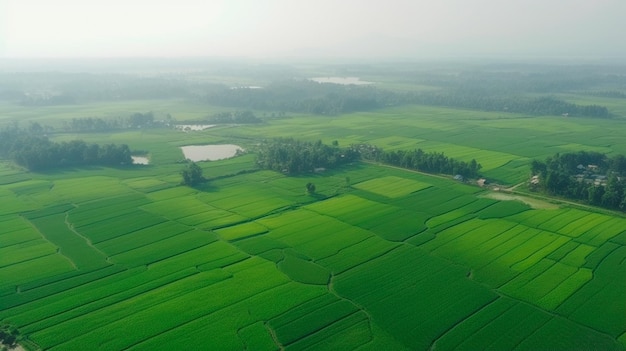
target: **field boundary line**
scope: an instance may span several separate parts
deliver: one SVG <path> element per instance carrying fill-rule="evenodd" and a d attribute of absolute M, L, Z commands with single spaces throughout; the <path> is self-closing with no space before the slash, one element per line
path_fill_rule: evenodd
<path fill-rule="evenodd" d="M 87 313 L 93 313 L 117 304 L 129 299 L 135 298 L 141 295 L 188 278 L 200 273 L 201 272 L 197 271 L 186 275 L 182 276 L 165 284 L 156 286 L 145 290 L 139 289 L 141 287 L 150 284 L 153 280 L 144 282 L 138 285 L 132 287 L 124 291 L 119 291 L 96 300 L 92 300 L 83 304 L 47 316 L 31 322 L 21 327 L 23 328 L 46 320 L 75 310 L 92 304 L 96 304 L 103 299 L 111 298 L 113 301 L 102 305 L 91 310 Z M 78 314 L 78 315 L 62 320 L 61 323 L 69 321 L 85 316 L 85 314 Z M 118 295 L 126 293 L 133 289 L 137 289 L 140 291 L 134 292 L 136 291 L 131 292 L 127 297 L 120 299 Z M 50 327 L 46 327 L 41 329 L 37 329 L 29 333 L 29 335 L 48 328 Z M 168 274 L 169 275 L 177 274 L 176 272 Z M 120 317 L 118 320 L 126 317 Z M 101 278 L 102 279 L 106 278 L 109 276 Z M 53 296 L 50 295 L 46 297 Z"/>
<path fill-rule="evenodd" d="M 280 351 L 284 351 L 285 350 L 285 346 L 279 341 L 275 330 L 269 325 L 269 321 L 263 321 L 264 328 L 268 331 L 272 339 L 276 346 L 278 346 Z M 239 334 L 239 331 L 237 331 L 237 334 Z"/>
<path fill-rule="evenodd" d="M 57 254 L 61 255 L 61 257 L 68 261 L 75 270 L 77 271 L 79 270 L 75 263 L 75 262 L 65 255 L 63 255 L 60 251 L 60 247 L 55 244 L 46 237 L 33 222 L 24 216 L 20 214 L 19 216 L 25 220 L 41 237 L 44 240 L 49 243 L 53 246 L 57 248 L 56 253 Z M 16 286 L 16 292 L 19 293 L 21 291 L 18 284 L 18 286 Z M 40 257 L 44 257 L 46 256 L 42 256 Z"/>
<path fill-rule="evenodd" d="M 462 319 L 456 323 L 452 325 L 431 342 L 431 346 L 429 347 L 429 351 L 436 351 L 436 343 L 448 333 L 487 307 L 497 302 L 497 301 L 503 297 L 496 294 L 496 297 L 482 306 L 471 314 Z M 489 323 L 485 324 L 480 328 L 475 332 L 477 332 L 487 327 L 487 325 L 494 321 L 494 320 L 501 315 L 497 315 L 489 321 Z M 500 313 L 503 314 L 508 311 L 515 307 L 515 304 L 513 304 Z M 462 344 L 465 340 L 460 340 L 460 342 L 455 348 Z"/>
<path fill-rule="evenodd" d="M 109 256 L 103 252 L 101 251 L 95 246 L 93 244 L 88 238 L 84 236 L 74 229 L 73 224 L 72 226 L 70 222 L 68 222 L 69 212 L 68 210 L 66 213 L 65 211 L 64 222 L 65 224 L 68 229 L 69 230 L 74 233 L 79 237 L 84 240 L 86 244 L 102 255 L 107 263 L 112 264 L 109 260 Z"/>
<path fill-rule="evenodd" d="M 170 332 L 181 327 L 207 317 L 218 312 L 231 307 L 239 305 L 245 301 L 250 299 L 259 293 L 265 292 L 290 283 L 294 282 L 290 280 L 288 281 L 271 287 L 271 288 L 258 292 L 254 295 L 248 296 L 231 304 L 220 307 L 213 310 L 207 313 L 191 319 L 170 328 L 161 331 L 154 335 L 150 336 L 126 346 L 125 349 L 129 349 L 134 347 L 147 341 L 153 338 Z M 194 292 L 193 290 L 177 296 L 177 298 Z M 154 308 L 159 305 L 154 305 L 149 308 Z M 226 279 L 233 279 L 232 276 Z M 129 315 L 123 318 L 127 318 Z"/>

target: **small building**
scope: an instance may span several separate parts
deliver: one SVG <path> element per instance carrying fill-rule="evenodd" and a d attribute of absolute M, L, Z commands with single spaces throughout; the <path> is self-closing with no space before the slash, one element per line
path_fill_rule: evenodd
<path fill-rule="evenodd" d="M 481 178 L 476 181 L 476 182 L 478 186 L 483 187 L 488 184 L 487 180 L 485 178 Z"/>
<path fill-rule="evenodd" d="M 458 174 L 454 176 L 454 180 L 460 181 L 464 181 L 464 177 L 462 175 Z"/>
<path fill-rule="evenodd" d="M 539 184 L 540 180 L 539 182 L 539 176 L 537 175 L 533 175 L 535 176 L 532 176 L 530 183 L 533 185 L 535 185 Z"/>

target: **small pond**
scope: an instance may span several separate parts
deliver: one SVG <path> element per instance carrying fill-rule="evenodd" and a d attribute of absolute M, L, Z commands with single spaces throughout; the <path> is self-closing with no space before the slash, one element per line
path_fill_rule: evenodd
<path fill-rule="evenodd" d="M 233 157 L 237 154 L 238 151 L 244 151 L 240 146 L 231 144 L 222 144 L 220 145 L 190 145 L 181 147 L 185 158 L 195 162 L 200 161 L 211 161 L 225 159 Z"/>
<path fill-rule="evenodd" d="M 175 128 L 186 132 L 189 131 L 200 131 L 214 127 L 216 125 L 202 124 L 184 124 L 182 125 L 175 125 Z"/>
<path fill-rule="evenodd" d="M 373 84 L 373 82 L 365 81 L 361 81 L 359 77 L 314 77 L 309 80 L 321 83 L 329 83 L 345 85 L 364 85 Z"/>
<path fill-rule="evenodd" d="M 230 87 L 231 90 L 240 89 L 263 89 L 263 87 L 259 86 L 254 86 L 250 85 L 252 86 L 236 86 Z"/>
<path fill-rule="evenodd" d="M 133 164 L 144 165 L 148 165 L 149 163 L 149 158 L 144 156 L 131 156 L 133 163 Z"/>

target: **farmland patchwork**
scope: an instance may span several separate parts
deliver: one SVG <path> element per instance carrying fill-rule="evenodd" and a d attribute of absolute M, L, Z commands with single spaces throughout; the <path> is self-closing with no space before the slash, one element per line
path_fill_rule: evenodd
<path fill-rule="evenodd" d="M 210 185 L 217 190 L 200 191 L 157 178 L 77 175 L 63 180 L 34 180 L 16 172 L 13 181 L 0 187 L 0 195 L 14 205 L 0 217 L 0 295 L 0 318 L 16 326 L 41 348 L 55 350 L 98 349 L 167 350 L 184 345 L 207 345 L 219 349 L 408 349 L 466 350 L 487 349 L 622 349 L 626 328 L 625 281 L 625 219 L 571 208 L 533 209 L 518 201 L 500 201 L 475 195 L 479 189 L 450 181 L 373 165 L 366 165 L 340 173 L 315 177 L 320 194 L 332 188 L 345 190 L 313 201 L 303 193 L 302 181 L 265 171 L 217 179 Z M 345 174 L 353 181 L 346 186 Z"/>

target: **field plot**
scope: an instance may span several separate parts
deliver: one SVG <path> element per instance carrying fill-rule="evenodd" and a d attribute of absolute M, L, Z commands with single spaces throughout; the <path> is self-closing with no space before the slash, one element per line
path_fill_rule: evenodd
<path fill-rule="evenodd" d="M 601 334 L 579 326 L 565 319 L 553 316 L 529 305 L 504 297 L 491 303 L 444 334 L 435 344 L 436 350 L 535 350 L 539 349 L 560 350 L 584 350 L 588 349 L 619 350 L 619 346 L 609 338 Z M 546 334 L 561 329 L 567 329 L 567 338 L 561 337 L 555 338 L 546 337 Z"/>
<path fill-rule="evenodd" d="M 15 290 L 16 286 L 25 283 L 52 276 L 64 274 L 75 270 L 70 261 L 59 253 L 54 252 L 48 255 L 41 256 L 19 262 L 7 261 L 3 261 L 4 266 L 0 268 L 0 280 L 2 283 L 2 291 L 6 291 L 9 289 Z M 30 252 L 26 252 L 17 259 L 21 259 L 27 255 L 33 254 Z"/>
<path fill-rule="evenodd" d="M 372 192 L 381 195 L 389 197 L 400 197 L 426 188 L 430 186 L 430 184 L 420 182 L 413 180 L 392 176 L 387 176 L 389 177 L 378 178 L 363 182 L 353 185 L 355 188 Z"/>
<path fill-rule="evenodd" d="M 334 217 L 349 224 L 358 226 L 371 231 L 390 241 L 403 241 L 425 229 L 426 214 L 408 211 L 397 207 L 376 202 L 352 195 L 345 195 L 309 205 L 305 208 L 323 214 Z"/>
<path fill-rule="evenodd" d="M 463 270 L 431 256 L 421 250 L 407 247 L 400 247 L 344 273 L 335 278 L 334 285 L 337 292 L 365 307 L 384 329 L 406 345 L 414 349 L 427 349 L 434 338 L 444 332 L 449 325 L 465 318 L 496 297 L 475 283 L 463 278 L 467 274 Z"/>
<path fill-rule="evenodd" d="M 150 192 L 160 190 L 171 187 L 172 185 L 168 183 L 161 180 L 148 177 L 144 178 L 139 178 L 129 179 L 123 183 L 131 188 L 144 192 Z"/>
<path fill-rule="evenodd" d="M 578 290 L 556 310 L 575 321 L 580 322 L 607 333 L 615 337 L 619 336 L 623 333 L 626 322 L 626 303 L 622 297 L 626 292 L 626 286 L 624 282 L 626 278 L 626 248 L 622 246 L 611 252 L 598 266 L 594 273 L 593 277 L 588 283 Z M 604 304 L 600 301 L 612 301 L 612 304 Z"/>
<path fill-rule="evenodd" d="M 71 261 L 59 253 L 57 247 L 47 241 L 25 218 L 11 215 L 1 217 L 0 222 L 1 233 L 0 238 L 0 292 L 15 290 L 16 286 L 26 282 L 74 271 L 75 269 Z"/>
<path fill-rule="evenodd" d="M 118 216 L 111 218 L 104 218 L 102 220 L 80 226 L 76 226 L 75 230 L 89 239 L 92 244 L 96 244 L 103 241 L 110 239 L 165 222 L 165 218 L 140 210 L 134 209 L 125 211 Z"/>
<path fill-rule="evenodd" d="M 436 233 L 433 239 L 420 246 L 432 252 L 473 268 L 473 278 L 489 284 L 496 288 L 510 279 L 514 279 L 502 287 L 505 291 L 528 302 L 539 303 L 549 309 L 553 309 L 575 291 L 591 279 L 591 271 L 583 269 L 587 256 L 595 251 L 593 246 L 571 242 L 569 237 L 531 228 L 513 221 L 490 219 L 470 219 Z M 560 261 L 552 261 L 548 266 L 540 269 L 546 269 L 551 266 L 562 268 L 552 276 L 548 274 L 534 282 L 528 282 L 535 276 L 527 277 L 535 268 L 542 267 L 541 261 L 549 256 Z M 529 291 L 536 288 L 547 289 L 532 296 L 525 296 Z M 493 212 L 494 207 L 486 208 Z M 564 285 L 557 288 L 559 282 Z M 529 284 L 524 286 L 520 281 Z M 544 296 L 550 292 L 551 296 Z M 511 218 L 519 216 L 514 214 Z"/>
<path fill-rule="evenodd" d="M 0 248 L 4 248 L 13 245 L 33 240 L 42 239 L 41 234 L 34 229 L 25 218 L 16 215 L 0 216 L 0 227 L 2 227 L 2 231 L 0 233 Z"/>
<path fill-rule="evenodd" d="M 27 180 L 24 181 L 13 183 L 6 186 L 7 189 L 9 189 L 18 196 L 29 195 L 33 195 L 47 192 L 52 188 L 54 183 L 50 181 L 44 180 Z"/>
<path fill-rule="evenodd" d="M 429 152 L 443 152 L 446 156 L 468 162 L 475 158 L 482 166 L 484 171 L 495 169 L 502 166 L 518 157 L 518 156 L 512 154 L 469 147 L 439 142 L 431 142 L 424 142 L 419 144 L 419 147 L 425 151 Z"/>
<path fill-rule="evenodd" d="M 423 142 L 425 140 L 415 138 L 411 138 L 398 136 L 390 136 L 388 137 L 378 138 L 370 141 L 372 144 L 382 148 L 385 150 L 405 149 L 415 149 L 419 147 L 419 143 Z"/>
<path fill-rule="evenodd" d="M 118 196 L 106 197 L 80 204 L 78 207 L 69 212 L 68 221 L 75 226 L 81 226 L 107 220 L 135 210 L 137 207 L 150 202 L 144 196 L 131 192 L 131 193 Z"/>
<path fill-rule="evenodd" d="M 66 221 L 66 214 L 62 213 L 49 216 L 37 218 L 31 221 L 43 235 L 48 240 L 59 248 L 59 253 L 68 258 L 77 269 L 93 269 L 102 267 L 108 265 L 105 255 L 89 244 L 86 239 L 82 237 L 76 232 L 70 229 Z"/>
<path fill-rule="evenodd" d="M 513 184 L 526 180 L 528 159 L 567 149 L 626 150 L 623 133 L 615 131 L 616 121 L 551 118 L 411 105 L 334 117 L 295 115 L 255 125 L 239 125 L 187 134 L 165 129 L 54 135 L 60 141 L 79 136 L 96 143 L 122 142 L 150 152 L 151 165 L 143 167 L 64 169 L 47 173 L 23 172 L 0 161 L 0 321 L 14 325 L 43 350 L 171 350 L 183 348 L 229 350 L 570 350 L 626 350 L 626 266 L 626 218 L 562 206 L 556 209 L 531 207 L 521 202 L 486 197 L 483 189 L 451 180 L 362 162 L 296 177 L 255 168 L 253 153 L 229 160 L 199 163 L 209 181 L 194 188 L 180 185 L 180 144 L 241 142 L 251 147 L 260 138 L 298 135 L 307 140 L 337 141 L 341 146 L 368 142 L 388 150 L 425 149 L 468 161 L 475 157 L 486 177 Z M 156 102 L 156 110 L 196 118 L 206 117 L 205 105 Z M 67 107 L 41 107 L 54 115 L 82 116 L 98 109 L 93 105 L 76 112 Z M 125 112 L 150 106 L 145 102 L 117 103 Z M 315 195 L 304 192 L 308 181 L 317 185 Z M 100 114 L 119 113 L 105 108 Z"/>
<path fill-rule="evenodd" d="M 55 179 L 53 186 L 48 192 L 38 194 L 36 199 L 45 204 L 57 203 L 61 201 L 72 203 L 79 203 L 91 201 L 95 199 L 110 197 L 117 195 L 119 196 L 127 194 L 133 190 L 122 184 L 119 178 L 104 176 L 87 176 L 89 177 L 66 179 Z"/>
<path fill-rule="evenodd" d="M 268 232 L 268 228 L 255 222 L 250 222 L 242 224 L 221 229 L 215 231 L 219 236 L 226 240 L 232 241 L 250 236 L 262 234 Z"/>
<path fill-rule="evenodd" d="M 192 230 L 175 235 L 165 239 L 141 246 L 137 248 L 120 253 L 111 257 L 110 260 L 115 263 L 133 266 L 144 265 L 154 263 L 166 258 L 174 256 L 210 243 L 216 240 L 213 234 L 204 232 L 199 230 L 192 229 Z"/>
<path fill-rule="evenodd" d="M 3 185 L 15 183 L 31 179 L 29 175 L 21 170 L 11 163 L 0 159 L 0 185 Z"/>
<path fill-rule="evenodd" d="M 218 208 L 229 211 L 244 217 L 253 218 L 268 214 L 273 211 L 289 206 L 293 203 L 285 198 L 284 194 L 262 187 L 257 184 L 251 184 L 246 182 L 233 186 L 224 187 L 224 189 L 209 196 L 206 194 L 198 198 Z M 222 184 L 216 182 L 217 187 Z M 300 193 L 304 193 L 303 189 Z"/>
<path fill-rule="evenodd" d="M 241 222 L 247 220 L 247 217 L 242 216 L 230 211 L 219 208 L 206 203 L 200 200 L 196 194 L 188 194 L 177 198 L 163 199 L 141 207 L 145 210 L 175 221 L 188 226 L 192 226 L 204 229 L 214 228 Z"/>
<path fill-rule="evenodd" d="M 10 190 L 5 188 L 0 188 L 0 213 L 7 214 L 18 213 L 40 208 L 40 206 L 32 201 L 23 197 L 18 197 L 15 193 Z"/>
<path fill-rule="evenodd" d="M 574 238 L 578 241 L 596 247 L 602 244 L 623 232 L 626 227 L 626 219 L 613 217 L 604 214 L 592 213 L 576 209 L 560 209 L 553 211 L 541 211 L 533 210 L 520 213 L 512 216 L 512 220 L 519 221 L 529 226 L 539 228 L 568 236 Z"/>
<path fill-rule="evenodd" d="M 599 246 L 623 233 L 626 226 L 626 219 L 622 218 L 612 218 L 608 216 L 605 216 L 606 219 L 596 226 L 589 229 L 578 237 L 580 241 L 596 247 Z"/>
<path fill-rule="evenodd" d="M 219 190 L 200 191 L 179 186 L 145 192 L 118 193 L 99 199 L 30 211 L 27 219 L 9 214 L 1 219 L 12 230 L 0 236 L 13 239 L 4 256 L 12 268 L 49 257 L 63 258 L 67 266 L 63 271 L 48 262 L 41 278 L 11 281 L 2 288 L 5 300 L 0 317 L 17 325 L 37 343 L 50 350 L 75 349 L 87 344 L 103 349 L 166 350 L 182 343 L 218 345 L 220 349 L 241 349 L 256 346 L 266 349 L 379 349 L 393 345 L 393 349 L 428 349 L 432 344 L 439 350 L 535 348 L 540 336 L 566 327 L 577 331 L 581 337 L 607 349 L 620 348 L 615 340 L 587 329 L 588 325 L 618 337 L 624 333 L 626 322 L 617 315 L 622 309 L 607 311 L 612 323 L 589 319 L 585 308 L 594 308 L 603 299 L 618 299 L 612 283 L 599 280 L 592 268 L 607 269 L 621 245 L 607 242 L 618 230 L 622 221 L 576 210 L 533 210 L 520 203 L 475 197 L 475 188 L 433 180 L 433 185 L 418 176 L 404 178 L 395 171 L 369 165 L 364 171 L 353 171 L 350 178 L 359 180 L 353 192 L 302 204 L 302 179 L 292 180 L 279 174 L 260 172 L 221 181 Z M 576 236 L 560 234 L 569 218 L 592 219 L 596 225 Z M 76 271 L 70 263 L 97 256 L 106 257 L 109 265 Z M 568 349 L 582 341 L 572 336 L 571 341 L 549 341 L 553 349 Z M 153 320 L 140 333 L 124 334 L 124 329 Z M 45 245 L 35 227 L 60 239 Z M 323 186 L 342 182 L 342 177 L 331 176 L 331 180 L 317 182 Z M 18 256 L 28 253 L 45 256 L 19 261 Z M 570 319 L 554 317 L 544 311 L 561 312 Z M 416 240 L 426 228 L 431 240 Z M 268 184 L 268 189 L 258 190 L 258 184 Z M 180 306 L 198 306 L 181 312 Z M 25 291 L 15 295 L 16 285 Z M 127 335 L 109 339 L 106 335 Z M 213 233 L 199 228 L 215 228 Z M 578 296 L 598 296 L 597 300 Z M 80 238 L 83 244 L 70 244 Z"/>
<path fill-rule="evenodd" d="M 563 301 L 591 279 L 591 271 L 587 269 L 578 270 L 577 268 L 549 260 L 537 263 L 534 267 L 542 269 L 533 269 L 533 267 L 525 271 L 500 288 L 501 290 L 509 295 L 531 303 L 535 303 L 546 309 L 553 309 L 563 302 Z"/>
<path fill-rule="evenodd" d="M 336 254 L 340 251 L 373 236 L 371 232 L 355 227 L 327 216 L 321 215 L 311 211 L 302 209 L 285 213 L 275 217 L 268 217 L 268 221 L 262 220 L 257 221 L 270 229 L 267 238 L 281 244 L 285 247 L 291 247 L 305 256 L 317 260 Z"/>
<path fill-rule="evenodd" d="M 445 214 L 465 206 L 478 200 L 475 196 L 462 193 L 453 188 L 448 188 L 432 187 L 426 189 L 399 199 L 393 202 L 394 205 L 404 208 L 427 213 L 435 216 Z"/>
<path fill-rule="evenodd" d="M 150 227 L 134 231 L 127 234 L 115 237 L 97 244 L 98 249 L 110 256 L 116 255 L 128 251 L 163 240 L 164 240 L 190 230 L 190 228 L 175 222 L 165 222 Z"/>

